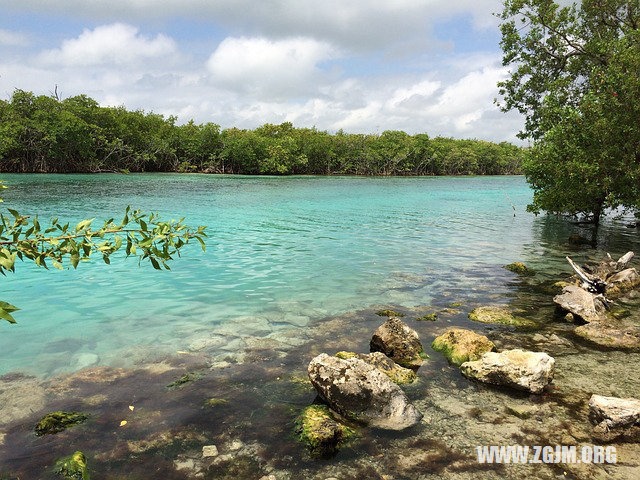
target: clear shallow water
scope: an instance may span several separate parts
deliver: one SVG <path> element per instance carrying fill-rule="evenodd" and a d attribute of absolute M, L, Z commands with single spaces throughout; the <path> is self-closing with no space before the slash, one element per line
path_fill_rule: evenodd
<path fill-rule="evenodd" d="M 532 216 L 524 211 L 532 194 L 522 177 L 359 178 L 351 177 L 251 177 L 149 174 L 143 175 L 1 175 L 9 185 L 4 204 L 25 213 L 38 214 L 42 220 L 56 216 L 73 220 L 96 217 L 98 221 L 121 215 L 127 205 L 175 218 L 186 216 L 190 225 L 208 224 L 207 252 L 203 254 L 195 244 L 172 264 L 172 272 L 158 272 L 148 267 L 138 268 L 135 261 L 118 258 L 108 268 L 99 259 L 83 265 L 76 271 L 50 272 L 20 263 L 17 273 L 2 279 L 2 298 L 22 308 L 16 325 L 0 324 L 0 373 L 20 371 L 47 376 L 96 364 L 127 366 L 157 354 L 205 348 L 226 353 L 239 349 L 238 339 L 249 337 L 283 338 L 284 333 L 303 328 L 312 320 L 374 305 L 426 305 L 450 292 L 508 293 L 512 277 L 498 268 L 505 263 L 523 259 L 533 266 L 563 268 L 564 242 L 572 230 L 566 223 Z M 606 226 L 601 245 L 615 253 L 627 247 L 635 232 L 614 224 Z"/>

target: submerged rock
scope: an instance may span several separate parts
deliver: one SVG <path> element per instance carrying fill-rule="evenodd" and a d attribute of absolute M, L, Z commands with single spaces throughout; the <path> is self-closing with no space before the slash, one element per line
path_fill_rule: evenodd
<path fill-rule="evenodd" d="M 204 458 L 217 457 L 219 453 L 216 445 L 207 445 L 202 447 L 202 457 Z"/>
<path fill-rule="evenodd" d="M 628 268 L 617 273 L 608 278 L 607 281 L 608 285 L 606 291 L 606 295 L 613 298 L 621 295 L 635 288 L 640 287 L 640 276 L 635 268 Z"/>
<path fill-rule="evenodd" d="M 491 352 L 486 353 L 478 360 L 463 363 L 460 368 L 463 374 L 468 377 L 486 383 L 507 386 L 540 394 L 553 379 L 555 362 L 554 358 L 543 352 L 532 352 L 516 349 L 504 351 L 499 353 Z"/>
<path fill-rule="evenodd" d="M 595 295 L 575 285 L 569 285 L 563 288 L 562 294 L 554 296 L 553 301 L 564 311 L 569 312 L 587 322 L 595 322 L 606 318 L 606 308 L 603 302 Z"/>
<path fill-rule="evenodd" d="M 412 368 L 417 368 L 421 366 L 424 358 L 429 358 L 426 354 L 416 331 L 411 328 L 398 318 L 390 318 L 375 331 L 370 342 L 370 352 L 381 352 L 403 367 Z"/>
<path fill-rule="evenodd" d="M 640 440 L 640 400 L 633 398 L 626 398 L 606 397 L 598 395 L 592 395 L 589 404 L 589 412 L 590 419 L 594 425 L 593 434 L 596 439 L 608 442 L 623 437 L 630 440 Z"/>
<path fill-rule="evenodd" d="M 57 412 L 52 412 L 43 417 L 35 426 L 35 432 L 37 436 L 41 436 L 45 435 L 58 433 L 86 421 L 88 416 L 84 414 L 76 412 L 71 412 L 55 411 Z"/>
<path fill-rule="evenodd" d="M 404 317 L 404 314 L 390 309 L 382 309 L 384 310 L 380 310 L 376 311 L 376 315 L 383 317 Z"/>
<path fill-rule="evenodd" d="M 336 357 L 343 359 L 354 358 L 358 358 L 373 366 L 389 377 L 395 384 L 406 384 L 411 383 L 415 380 L 417 376 L 414 370 L 402 367 L 381 352 L 376 352 L 368 354 L 359 354 L 352 352 L 337 352 Z"/>
<path fill-rule="evenodd" d="M 519 275 L 526 276 L 531 276 L 535 273 L 530 269 L 522 262 L 515 262 L 510 264 L 502 266 L 503 268 Z"/>
<path fill-rule="evenodd" d="M 618 327 L 598 322 L 593 322 L 576 328 L 574 331 L 580 337 L 590 342 L 603 347 L 628 350 L 633 350 L 640 349 L 640 329 L 633 327 Z"/>
<path fill-rule="evenodd" d="M 334 453 L 343 445 L 355 434 L 354 430 L 336 419 L 335 416 L 326 405 L 311 405 L 305 409 L 297 419 L 295 430 L 299 440 L 307 446 L 314 455 L 325 455 Z"/>
<path fill-rule="evenodd" d="M 500 324 L 516 326 L 535 326 L 535 323 L 526 319 L 514 316 L 513 314 L 508 308 L 499 306 L 484 306 L 476 308 L 469 313 L 469 319 L 478 322 L 492 324 Z"/>
<path fill-rule="evenodd" d="M 436 313 L 429 313 L 417 318 L 416 317 L 416 321 L 437 321 L 438 317 L 438 314 Z"/>
<path fill-rule="evenodd" d="M 349 419 L 359 421 L 382 429 L 400 430 L 413 426 L 420 422 L 422 415 L 409 401 L 404 392 L 384 374 L 378 369 L 358 358 L 342 359 L 322 353 L 313 359 L 308 366 L 309 378 L 320 396 L 332 409 Z"/>
<path fill-rule="evenodd" d="M 458 328 L 452 328 L 433 341 L 432 348 L 437 351 L 442 352 L 449 360 L 452 363 L 459 366 L 464 362 L 478 360 L 485 352 L 495 351 L 496 347 L 486 336 L 480 335 L 472 331 Z"/>
<path fill-rule="evenodd" d="M 64 479 L 81 480 L 90 480 L 90 478 L 87 467 L 87 463 L 85 455 L 81 451 L 77 451 L 69 456 L 61 459 L 57 461 L 54 468 L 54 472 Z"/>

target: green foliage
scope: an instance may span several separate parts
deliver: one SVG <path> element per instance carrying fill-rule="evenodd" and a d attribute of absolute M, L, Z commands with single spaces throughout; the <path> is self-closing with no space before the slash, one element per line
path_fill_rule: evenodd
<path fill-rule="evenodd" d="M 502 15 L 502 46 L 504 53 L 503 64 L 513 67 L 510 77 L 500 84 L 504 110 L 516 109 L 526 117 L 526 126 L 520 137 L 533 139 L 535 143 L 524 161 L 523 169 L 534 190 L 534 200 L 529 209 L 537 214 L 541 209 L 549 212 L 585 216 L 597 223 L 604 211 L 621 207 L 638 211 L 640 207 L 640 55 L 640 5 L 637 1 L 619 0 L 583 0 L 580 4 L 563 7 L 553 0 L 507 0 Z"/>
<path fill-rule="evenodd" d="M 401 131 L 386 131 L 379 135 L 347 134 L 341 131 L 334 135 L 312 128 L 295 128 L 288 121 L 279 125 L 266 124 L 254 130 L 228 129 L 221 131 L 219 126 L 212 123 L 199 125 L 191 121 L 183 125 L 176 125 L 176 118 L 138 111 L 128 111 L 122 107 L 100 107 L 96 101 L 84 95 L 59 100 L 16 89 L 8 102 L 0 101 L 0 171 L 27 172 L 121 172 L 166 171 L 279 175 L 302 174 L 406 175 L 509 174 L 519 173 L 523 150 L 507 143 L 498 144 L 476 140 L 455 140 L 448 138 L 429 138 L 427 134 L 410 135 Z"/>

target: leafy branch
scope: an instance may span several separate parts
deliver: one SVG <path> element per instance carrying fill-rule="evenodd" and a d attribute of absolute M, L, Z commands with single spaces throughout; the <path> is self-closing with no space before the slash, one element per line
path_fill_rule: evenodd
<path fill-rule="evenodd" d="M 122 222 L 116 223 L 111 218 L 95 230 L 92 226 L 94 219 L 84 220 L 73 226 L 68 223 L 62 224 L 56 217 L 44 228 L 36 217 L 25 216 L 9 208 L 10 217 L 0 213 L 0 275 L 15 271 L 17 259 L 33 261 L 37 266 L 48 269 L 50 265 L 59 270 L 65 269 L 65 262 L 75 269 L 82 262 L 89 261 L 91 256 L 101 256 L 104 263 L 110 264 L 110 256 L 124 247 L 127 257 L 136 256 L 140 265 L 144 261 L 148 261 L 157 270 L 170 269 L 168 264 L 176 255 L 180 257 L 180 250 L 192 240 L 198 241 L 204 251 L 206 234 L 204 225 L 193 230 L 184 224 L 184 219 L 164 221 L 156 214 L 147 214 L 127 207 Z M 18 308 L 6 302 L 0 302 L 0 318 L 12 323 L 16 323 L 12 315 Z M 0 181 L 0 189 L 7 188 Z"/>

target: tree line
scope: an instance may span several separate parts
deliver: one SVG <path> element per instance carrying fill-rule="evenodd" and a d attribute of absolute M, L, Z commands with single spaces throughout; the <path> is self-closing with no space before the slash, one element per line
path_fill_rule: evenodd
<path fill-rule="evenodd" d="M 494 175 L 519 173 L 524 152 L 522 148 L 506 142 L 496 143 L 478 140 L 458 140 L 440 137 L 431 138 L 426 134 L 410 135 L 402 131 L 385 131 L 380 134 L 351 134 L 340 131 L 334 134 L 312 128 L 295 128 L 291 123 L 267 124 L 252 130 L 234 128 L 222 129 L 214 123 L 197 124 L 193 120 L 179 126 L 176 117 L 117 107 L 103 107 L 90 97 L 83 95 L 62 99 L 15 90 L 8 101 L 0 100 L 0 171 L 56 173 L 125 171 L 136 172 L 194 172 L 244 174 L 286 174 L 417 175 Z"/>

